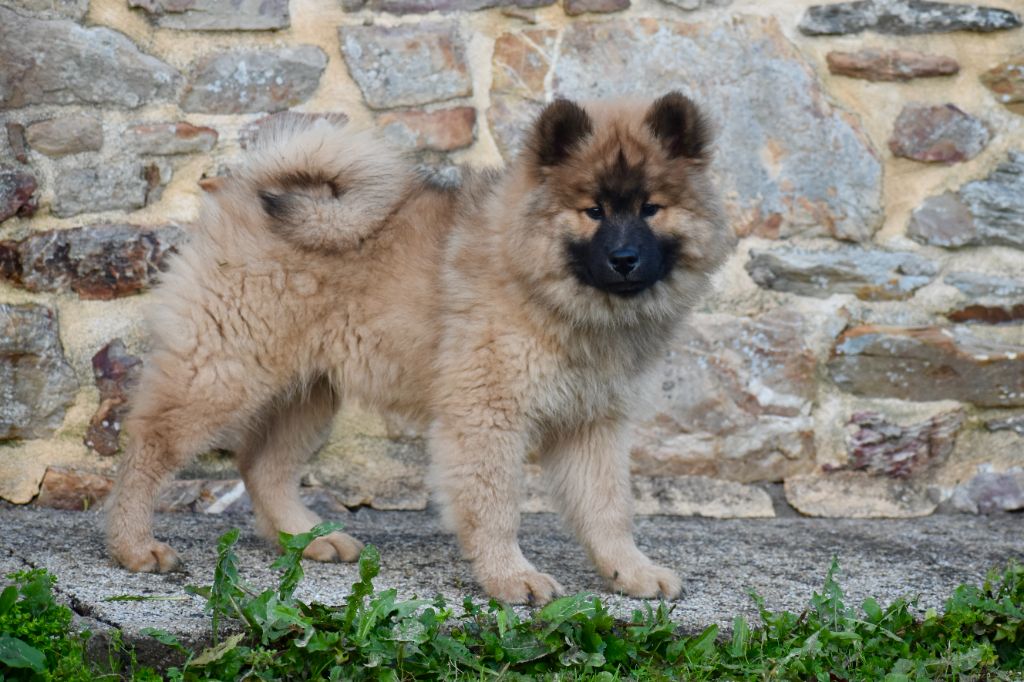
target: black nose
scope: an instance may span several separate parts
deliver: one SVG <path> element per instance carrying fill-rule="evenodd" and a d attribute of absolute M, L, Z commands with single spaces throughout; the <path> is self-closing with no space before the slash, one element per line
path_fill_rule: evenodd
<path fill-rule="evenodd" d="M 639 252 L 634 247 L 623 247 L 613 251 L 608 255 L 608 260 L 611 267 L 620 274 L 625 277 L 635 270 L 639 261 Z"/>

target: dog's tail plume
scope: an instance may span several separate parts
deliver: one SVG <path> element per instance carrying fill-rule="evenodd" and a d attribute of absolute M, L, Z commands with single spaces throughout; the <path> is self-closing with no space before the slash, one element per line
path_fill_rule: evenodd
<path fill-rule="evenodd" d="M 288 113 L 267 122 L 259 132 L 254 150 L 237 177 L 255 192 L 266 216 L 268 228 L 297 248 L 330 252 L 349 250 L 374 234 L 400 203 L 411 187 L 414 175 L 409 165 L 399 153 L 377 139 L 372 133 L 349 130 L 341 120 Z"/>

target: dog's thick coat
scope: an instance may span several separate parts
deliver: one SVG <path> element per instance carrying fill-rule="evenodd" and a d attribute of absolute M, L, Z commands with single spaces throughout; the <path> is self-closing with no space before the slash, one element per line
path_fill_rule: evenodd
<path fill-rule="evenodd" d="M 264 534 L 305 532 L 319 520 L 298 498 L 299 467 L 322 445 L 338 407 L 348 399 L 402 415 L 427 430 L 433 465 L 432 478 L 447 521 L 486 592 L 507 602 L 545 602 L 561 590 L 556 580 L 533 567 L 518 548 L 519 482 L 527 453 L 537 452 L 555 499 L 611 589 L 642 597 L 679 595 L 680 581 L 673 571 L 654 565 L 634 544 L 624 427 L 644 379 L 732 244 L 708 172 L 709 142 L 704 119 L 689 99 L 672 92 L 651 105 L 553 103 L 539 116 L 527 149 L 505 173 L 467 171 L 460 188 L 442 188 L 418 177 L 404 160 L 367 134 L 353 133 L 329 122 L 289 119 L 270 128 L 245 166 L 207 195 L 189 241 L 165 275 L 150 316 L 153 344 L 125 426 L 130 440 L 108 511 L 108 547 L 118 562 L 133 570 L 168 571 L 179 565 L 176 553 L 151 535 L 152 507 L 159 486 L 194 455 L 215 446 L 233 450 Z M 347 534 L 333 533 L 311 543 L 306 556 L 321 560 L 354 560 L 362 545 Z"/>

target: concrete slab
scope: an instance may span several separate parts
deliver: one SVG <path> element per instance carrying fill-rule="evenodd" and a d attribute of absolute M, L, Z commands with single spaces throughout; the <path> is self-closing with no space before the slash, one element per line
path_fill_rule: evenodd
<path fill-rule="evenodd" d="M 942 515 L 910 520 L 839 520 L 796 518 L 736 520 L 645 516 L 637 520 L 639 544 L 656 560 L 677 569 L 684 577 L 687 592 L 674 606 L 673 617 L 687 630 L 698 631 L 713 622 L 728 627 L 735 614 L 756 615 L 747 591 L 756 589 L 773 609 L 802 610 L 814 590 L 819 588 L 833 554 L 842 563 L 841 583 L 854 604 L 871 595 L 883 602 L 902 596 L 920 596 L 920 608 L 940 607 L 958 583 L 980 581 L 989 568 L 1001 566 L 1010 558 L 1024 559 L 1024 516 L 1008 514 L 985 517 Z M 211 583 L 217 536 L 237 525 L 243 532 L 237 549 L 244 578 L 258 588 L 275 584 L 269 567 L 276 554 L 254 534 L 250 515 L 169 514 L 157 517 L 157 535 L 177 548 L 186 562 L 185 572 L 162 575 L 133 574 L 114 566 L 104 554 L 98 514 L 0 506 L 0 567 L 6 571 L 26 566 L 47 568 L 59 577 L 58 589 L 74 610 L 88 621 L 122 629 L 129 642 L 147 643 L 139 633 L 145 627 L 160 627 L 196 644 L 206 641 L 208 625 L 200 599 L 184 594 L 185 585 Z M 435 514 L 428 512 L 380 512 L 361 510 L 341 519 L 352 534 L 379 547 L 383 565 L 377 588 L 396 587 L 401 597 L 444 595 L 457 605 L 467 593 L 483 600 L 467 564 L 459 559 L 454 539 L 441 531 Z M 602 591 L 603 586 L 585 556 L 552 514 L 526 514 L 521 535 L 525 553 L 538 567 L 555 575 L 569 591 Z M 300 597 L 333 604 L 342 602 L 357 574 L 353 565 L 308 563 Z M 643 602 L 602 593 L 603 598 L 624 616 Z M 123 594 L 167 597 L 165 601 L 109 602 L 104 599 Z M 149 644 L 143 658 L 159 657 Z"/>

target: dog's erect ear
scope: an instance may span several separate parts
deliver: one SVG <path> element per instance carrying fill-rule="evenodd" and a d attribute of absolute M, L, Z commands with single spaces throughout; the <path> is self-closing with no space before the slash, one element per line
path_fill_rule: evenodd
<path fill-rule="evenodd" d="M 692 100 L 677 91 L 672 91 L 654 102 L 646 115 L 645 122 L 664 147 L 670 158 L 683 157 L 696 160 L 707 160 L 711 138 L 710 125 L 704 115 Z"/>
<path fill-rule="evenodd" d="M 545 107 L 536 121 L 530 146 L 534 158 L 539 168 L 555 166 L 566 160 L 576 145 L 592 132 L 593 126 L 590 118 L 584 109 L 572 101 L 564 99 L 558 99 Z"/>

